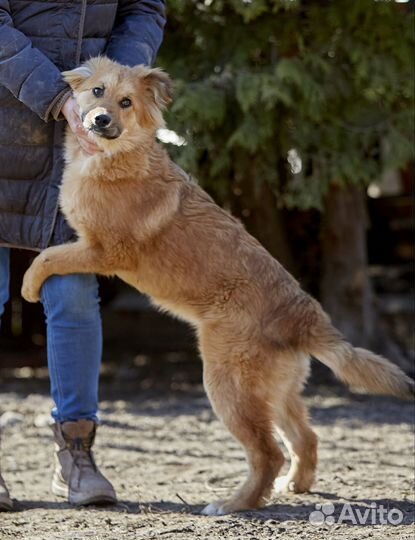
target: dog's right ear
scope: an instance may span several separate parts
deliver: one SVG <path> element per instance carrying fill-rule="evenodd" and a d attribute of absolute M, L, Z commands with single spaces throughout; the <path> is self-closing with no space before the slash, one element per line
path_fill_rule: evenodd
<path fill-rule="evenodd" d="M 70 85 L 73 90 L 75 90 L 87 79 L 93 74 L 89 66 L 85 64 L 81 66 L 69 71 L 62 72 L 62 75 L 65 81 Z"/>

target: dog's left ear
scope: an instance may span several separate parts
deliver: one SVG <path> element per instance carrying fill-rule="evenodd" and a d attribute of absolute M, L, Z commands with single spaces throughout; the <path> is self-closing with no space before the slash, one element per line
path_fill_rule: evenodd
<path fill-rule="evenodd" d="M 157 107 L 162 110 L 166 108 L 171 103 L 173 94 L 173 83 L 168 74 L 158 68 L 153 68 L 144 76 L 142 80 L 146 91 L 152 98 Z"/>

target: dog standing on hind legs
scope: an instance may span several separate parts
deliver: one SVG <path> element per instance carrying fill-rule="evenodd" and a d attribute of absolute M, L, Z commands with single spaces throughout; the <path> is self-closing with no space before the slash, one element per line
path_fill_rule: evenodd
<path fill-rule="evenodd" d="M 307 412 L 300 396 L 307 375 L 310 354 L 327 365 L 344 382 L 371 392 L 409 398 L 414 392 L 414 382 L 392 363 L 366 350 L 352 347 L 331 324 L 319 303 L 304 292 L 296 281 L 244 228 L 241 223 L 215 204 L 211 198 L 170 160 L 165 150 L 156 142 L 155 133 L 163 125 L 162 110 L 171 101 L 171 81 L 163 71 L 142 66 L 129 68 L 100 57 L 64 74 L 78 103 L 84 126 L 103 151 L 93 156 L 85 154 L 70 131 L 66 141 L 66 164 L 60 198 L 62 211 L 79 237 L 76 242 L 46 249 L 34 261 L 24 277 L 22 294 L 29 301 L 38 301 L 42 284 L 52 274 L 91 273 L 117 276 L 151 297 L 155 304 L 192 324 L 197 331 L 204 370 L 204 384 L 215 412 L 245 449 L 249 466 L 248 478 L 230 499 L 209 504 L 203 513 L 216 515 L 262 506 L 274 491 L 306 491 L 312 486 L 317 462 L 317 439 L 308 422 Z M 276 430 L 280 433 L 290 453 L 291 465 L 287 476 L 277 478 L 284 459 L 275 437 Z"/>

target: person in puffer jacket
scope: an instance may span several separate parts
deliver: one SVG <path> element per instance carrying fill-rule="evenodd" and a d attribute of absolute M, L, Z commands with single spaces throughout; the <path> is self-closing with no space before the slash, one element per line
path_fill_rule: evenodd
<path fill-rule="evenodd" d="M 61 76 L 61 71 L 70 70 L 89 58 L 102 54 L 125 65 L 152 64 L 162 40 L 165 21 L 164 0 L 54 0 L 50 1 L 0 0 L 0 318 L 9 296 L 9 255 L 12 247 L 39 251 L 49 246 L 64 243 L 74 238 L 74 234 L 59 211 L 58 196 L 63 166 L 62 150 L 65 125 L 75 132 L 84 151 L 93 155 L 97 150 L 82 128 L 77 109 L 69 88 Z M 116 503 L 116 495 L 113 487 L 96 466 L 91 450 L 98 421 L 98 384 L 102 347 L 102 337 L 97 279 L 92 275 L 52 276 L 43 286 L 41 299 L 47 320 L 47 344 L 51 391 L 55 406 L 52 412 L 56 454 L 52 486 L 53 493 L 67 498 L 71 504 Z M 13 506 L 5 482 L 0 473 L 0 509 L 9 510 Z"/>

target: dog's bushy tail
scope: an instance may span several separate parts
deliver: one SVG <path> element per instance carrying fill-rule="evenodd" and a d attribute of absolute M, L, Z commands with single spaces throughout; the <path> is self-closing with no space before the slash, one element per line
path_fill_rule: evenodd
<path fill-rule="evenodd" d="M 311 348 L 310 353 L 316 358 L 331 369 L 340 380 L 353 387 L 365 390 L 369 393 L 391 395 L 409 400 L 415 396 L 415 382 L 396 365 L 381 356 L 375 354 L 368 350 L 354 347 L 342 338 L 340 334 L 332 328 L 332 332 L 325 333 L 326 339 L 320 336 Z"/>

